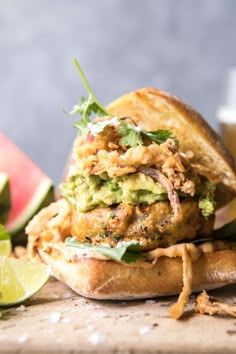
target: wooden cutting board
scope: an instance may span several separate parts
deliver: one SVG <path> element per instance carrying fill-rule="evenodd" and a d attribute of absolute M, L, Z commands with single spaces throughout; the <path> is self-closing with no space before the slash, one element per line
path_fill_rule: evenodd
<path fill-rule="evenodd" d="M 81 353 L 85 352 L 146 353 L 236 353 L 236 319 L 225 316 L 213 317 L 194 313 L 195 296 L 192 295 L 184 317 L 179 322 L 169 318 L 169 306 L 176 301 L 176 297 L 161 298 L 150 300 L 117 302 L 113 301 L 98 301 L 86 299 L 77 295 L 63 284 L 52 278 L 40 292 L 22 305 L 6 309 L 1 309 L 0 326 L 0 353 Z M 230 303 L 236 304 L 236 285 L 210 292 L 215 296 L 225 299 Z"/>

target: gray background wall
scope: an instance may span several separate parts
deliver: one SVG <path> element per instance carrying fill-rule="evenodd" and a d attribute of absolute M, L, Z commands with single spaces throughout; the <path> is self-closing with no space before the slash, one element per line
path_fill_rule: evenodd
<path fill-rule="evenodd" d="M 12 139 L 57 183 L 59 180 L 75 134 L 72 126 L 74 119 L 63 114 L 63 108 L 70 109 L 84 92 L 80 79 L 72 63 L 72 57 L 77 56 L 98 98 L 105 104 L 124 93 L 145 86 L 154 86 L 171 92 L 179 96 L 200 111 L 216 129 L 215 112 L 222 99 L 223 83 L 229 66 L 236 64 L 236 1 L 232 0 L 72 0 L 8 0 L 2 1 L 0 7 L 0 129 Z"/>

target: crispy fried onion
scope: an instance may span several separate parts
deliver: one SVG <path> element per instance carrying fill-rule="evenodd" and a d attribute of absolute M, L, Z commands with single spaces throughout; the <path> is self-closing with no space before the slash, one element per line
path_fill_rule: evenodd
<path fill-rule="evenodd" d="M 170 180 L 174 187 L 174 188 L 192 196 L 195 194 L 195 182 L 199 182 L 199 178 L 185 158 L 180 154 L 174 154 L 174 155 L 168 158 L 162 166 L 162 173 Z"/>
<path fill-rule="evenodd" d="M 70 167 L 69 176 L 70 177 L 74 175 L 81 174 L 86 175 L 95 174 L 99 175 L 105 172 L 107 173 L 109 177 L 115 177 L 135 172 L 138 166 L 154 165 L 159 166 L 163 165 L 166 160 L 174 154 L 173 149 L 173 140 L 169 138 L 166 142 L 160 145 L 153 143 L 148 146 L 144 146 L 140 145 L 136 147 L 130 147 L 127 151 L 119 150 L 108 151 L 105 149 L 96 149 L 96 151 L 91 152 L 94 142 L 78 148 L 74 151 L 75 163 Z M 85 156 L 81 156 L 80 151 L 83 147 L 83 153 L 86 148 L 90 153 L 85 154 Z"/>
<path fill-rule="evenodd" d="M 216 314 L 218 315 L 227 314 L 231 316 L 236 317 L 236 305 L 231 305 L 223 302 L 213 297 L 209 296 L 205 290 L 202 293 L 197 296 L 195 310 L 201 314 L 215 315 Z"/>
<path fill-rule="evenodd" d="M 177 146 L 173 140 L 169 139 L 164 143 L 159 145 L 154 143 L 147 146 L 140 145 L 124 150 L 116 144 L 107 141 L 107 137 L 103 135 L 103 139 L 97 135 L 93 141 L 86 142 L 74 145 L 73 156 L 74 154 L 74 161 L 69 168 L 68 178 L 78 175 L 89 175 L 93 174 L 98 175 L 105 173 L 112 178 L 136 172 L 140 167 L 147 167 L 154 166 L 161 171 L 170 181 L 176 190 L 180 190 L 183 192 L 192 196 L 195 194 L 195 184 L 199 182 L 199 178 L 197 174 L 193 169 L 189 161 L 181 154 L 177 152 Z"/>
<path fill-rule="evenodd" d="M 140 168 L 139 171 L 146 175 L 151 177 L 162 185 L 162 187 L 166 189 L 171 206 L 173 210 L 173 215 L 174 219 L 181 219 L 182 216 L 180 202 L 178 196 L 178 195 L 169 179 L 163 175 L 160 171 L 152 168 L 144 167 L 146 168 Z"/>
<path fill-rule="evenodd" d="M 170 316 L 174 319 L 179 319 L 183 315 L 185 306 L 187 303 L 192 291 L 192 262 L 196 261 L 200 256 L 202 252 L 198 247 L 193 244 L 180 244 L 171 246 L 166 249 L 161 249 L 161 248 L 148 252 L 148 256 L 149 260 L 154 259 L 155 264 L 160 256 L 166 256 L 170 258 L 181 257 L 183 262 L 183 287 L 178 299 L 177 303 L 172 306 L 170 310 Z"/>
<path fill-rule="evenodd" d="M 68 202 L 64 199 L 61 199 L 56 202 L 52 203 L 47 207 L 43 209 L 36 215 L 34 217 L 26 227 L 26 233 L 29 235 L 28 240 L 27 251 L 30 256 L 35 256 L 38 242 L 41 237 L 46 241 L 50 241 L 52 240 L 57 242 L 62 241 L 70 234 L 70 228 L 71 218 L 70 220 L 71 212 L 71 208 Z"/>
<path fill-rule="evenodd" d="M 187 303 L 192 291 L 192 263 L 191 258 L 189 255 L 186 247 L 184 247 L 182 252 L 183 268 L 183 287 L 181 292 L 177 301 L 178 302 L 171 306 L 170 310 L 170 314 L 171 318 L 175 319 L 179 319 L 183 314 L 184 312 L 185 306 Z"/>

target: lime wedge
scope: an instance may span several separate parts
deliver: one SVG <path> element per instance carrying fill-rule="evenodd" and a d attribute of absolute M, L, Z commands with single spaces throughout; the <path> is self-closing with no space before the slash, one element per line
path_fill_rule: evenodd
<path fill-rule="evenodd" d="M 30 297 L 40 290 L 47 281 L 50 275 L 50 268 L 43 264 L 32 264 L 20 261 L 20 260 L 4 256 L 0 256 L 0 306 L 10 306 L 22 302 Z"/>
<path fill-rule="evenodd" d="M 11 238 L 9 233 L 4 229 L 3 225 L 0 224 L 0 256 L 10 256 L 12 248 L 11 242 Z"/>
<path fill-rule="evenodd" d="M 11 240 L 0 240 L 0 256 L 10 256 L 12 248 L 11 244 Z"/>

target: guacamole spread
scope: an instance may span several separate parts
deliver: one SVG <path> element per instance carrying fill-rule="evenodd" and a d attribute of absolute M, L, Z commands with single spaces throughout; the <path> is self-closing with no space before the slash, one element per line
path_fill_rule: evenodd
<path fill-rule="evenodd" d="M 115 204 L 123 203 L 127 204 L 136 205 L 143 204 L 150 205 L 158 201 L 168 200 L 168 196 L 166 191 L 159 182 L 153 180 L 152 178 L 141 173 L 134 173 L 134 174 L 113 178 L 106 176 L 108 174 L 84 176 L 79 175 L 71 177 L 66 183 L 61 184 L 60 189 L 62 196 L 68 200 L 74 208 L 81 212 L 85 212 L 93 209 L 99 206 L 106 207 Z M 201 210 L 203 216 L 207 217 L 215 213 L 214 193 L 215 189 L 215 185 L 209 182 L 204 182 L 196 191 L 196 196 L 199 200 L 199 207 Z M 178 191 L 179 197 L 185 198 L 186 195 Z"/>
<path fill-rule="evenodd" d="M 104 174 L 99 176 L 95 175 L 85 176 L 74 176 L 65 183 L 61 185 L 61 194 L 78 210 L 84 212 L 92 209 L 98 206 L 105 207 L 114 204 L 123 203 L 135 205 L 142 204 L 151 204 L 157 201 L 163 200 L 167 200 L 168 198 L 166 191 L 160 184 L 152 179 L 152 178 L 141 173 L 136 173 L 131 175 L 113 178 L 111 178 Z"/>

